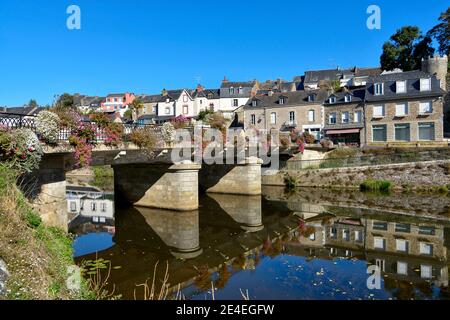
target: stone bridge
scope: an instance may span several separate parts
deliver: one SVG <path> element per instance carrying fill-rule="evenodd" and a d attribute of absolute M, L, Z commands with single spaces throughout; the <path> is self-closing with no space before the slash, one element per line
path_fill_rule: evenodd
<path fill-rule="evenodd" d="M 116 199 L 117 204 L 124 204 L 147 208 L 164 209 L 176 211 L 188 211 L 197 210 L 199 206 L 199 192 L 204 192 L 222 194 L 233 194 L 253 196 L 261 195 L 261 168 L 262 162 L 259 158 L 248 157 L 234 164 L 213 165 L 201 164 L 190 161 L 175 163 L 171 160 L 172 149 L 168 148 L 151 151 L 133 148 L 113 150 L 101 147 L 93 150 L 93 166 L 110 165 L 114 170 L 114 180 Z M 48 149 L 44 155 L 39 169 L 34 173 L 24 177 L 21 184 L 46 224 L 67 229 L 66 194 L 66 173 L 74 168 L 74 158 L 72 152 Z"/>

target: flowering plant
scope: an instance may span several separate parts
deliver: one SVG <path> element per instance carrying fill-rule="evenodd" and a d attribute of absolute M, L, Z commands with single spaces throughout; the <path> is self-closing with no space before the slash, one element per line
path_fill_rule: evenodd
<path fill-rule="evenodd" d="M 181 115 L 172 120 L 172 123 L 175 129 L 180 129 L 188 127 L 189 119 L 183 115 Z"/>
<path fill-rule="evenodd" d="M 175 129 L 172 123 L 168 122 L 167 122 L 165 123 L 164 123 L 161 129 L 162 139 L 163 137 L 164 142 L 169 143 L 173 142 Z"/>
<path fill-rule="evenodd" d="M 0 132 L 0 151 L 1 160 L 6 162 L 8 166 L 22 173 L 31 172 L 38 168 L 43 154 L 43 150 L 35 133 L 29 129 L 18 129 L 10 131 L 3 129 Z"/>
<path fill-rule="evenodd" d="M 38 114 L 36 121 L 36 131 L 41 139 L 48 144 L 55 145 L 58 139 L 59 133 L 60 120 L 57 114 L 49 111 L 43 111 Z"/>

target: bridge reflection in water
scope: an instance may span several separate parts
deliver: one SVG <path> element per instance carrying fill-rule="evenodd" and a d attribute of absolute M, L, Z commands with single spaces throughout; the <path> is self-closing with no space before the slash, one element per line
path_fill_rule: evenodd
<path fill-rule="evenodd" d="M 143 294 L 137 285 L 152 279 L 155 265 L 159 263 L 156 273 L 157 283 L 164 278 L 167 261 L 169 268 L 169 282 L 173 290 L 182 289 L 187 298 L 205 298 L 202 293 L 211 289 L 211 282 L 224 291 L 224 298 L 241 299 L 238 288 L 249 289 L 258 298 L 288 299 L 293 298 L 324 298 L 331 299 L 337 297 L 315 290 L 317 274 L 333 269 L 337 276 L 329 280 L 333 286 L 323 291 L 349 292 L 348 282 L 358 282 L 359 286 L 346 295 L 351 298 L 369 299 L 373 297 L 381 299 L 394 298 L 404 299 L 415 298 L 445 298 L 448 293 L 448 228 L 450 224 L 446 219 L 420 218 L 407 215 L 392 215 L 390 208 L 377 207 L 371 202 L 371 209 L 366 209 L 362 203 L 353 199 L 358 205 L 343 201 L 339 195 L 308 193 L 285 194 L 282 188 L 265 188 L 263 196 L 239 196 L 215 194 L 201 196 L 199 211 L 183 212 L 143 208 L 116 209 L 114 246 L 98 253 L 97 257 L 112 261 L 113 268 L 110 282 L 125 299 L 141 298 Z M 366 267 L 371 264 L 378 265 L 383 273 L 383 289 L 374 292 L 366 288 Z M 92 253 L 77 258 L 77 262 L 96 259 L 94 246 Z M 286 269 L 279 264 L 286 259 L 290 261 L 295 258 L 297 263 Z M 310 274 L 305 271 L 314 260 L 319 268 Z M 389 197 L 379 201 L 389 207 Z M 269 273 L 279 269 L 283 271 L 275 276 Z M 440 199 L 441 205 L 445 208 L 445 200 Z M 352 281 L 347 281 L 345 277 L 351 277 Z M 239 275 L 245 273 L 245 280 Z"/>

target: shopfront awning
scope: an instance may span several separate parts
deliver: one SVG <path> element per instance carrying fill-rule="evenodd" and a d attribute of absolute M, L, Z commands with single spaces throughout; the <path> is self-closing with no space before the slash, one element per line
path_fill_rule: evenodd
<path fill-rule="evenodd" d="M 334 130 L 330 130 L 326 131 L 327 136 L 328 135 L 332 135 L 347 134 L 359 133 L 361 129 L 355 128 L 357 129 L 346 129 Z"/>

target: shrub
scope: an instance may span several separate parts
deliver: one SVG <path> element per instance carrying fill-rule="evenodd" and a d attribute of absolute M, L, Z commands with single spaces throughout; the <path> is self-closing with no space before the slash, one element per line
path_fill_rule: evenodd
<path fill-rule="evenodd" d="M 226 131 L 226 124 L 227 122 L 225 118 L 222 113 L 218 112 L 211 114 L 208 118 L 209 126 L 210 124 L 211 128 L 217 129 L 223 132 L 225 129 Z"/>
<path fill-rule="evenodd" d="M 203 110 L 199 112 L 198 116 L 198 120 L 205 121 L 207 121 L 209 119 L 210 115 L 212 115 L 214 112 L 210 110 Z"/>
<path fill-rule="evenodd" d="M 95 125 L 90 123 L 82 122 L 80 122 L 72 131 L 72 136 L 75 136 L 89 144 L 95 144 L 96 138 L 97 129 Z"/>
<path fill-rule="evenodd" d="M 39 167 L 39 164 L 42 158 L 43 150 L 35 133 L 29 129 L 18 129 L 8 132 L 1 132 L 3 142 L 2 151 L 2 160 L 6 162 L 9 167 L 16 170 L 21 173 L 31 172 Z M 7 145 L 8 141 L 10 145 Z"/>
<path fill-rule="evenodd" d="M 392 187 L 392 185 L 390 181 L 386 180 L 365 180 L 360 186 L 361 191 L 385 192 L 387 192 L 391 191 Z"/>
<path fill-rule="evenodd" d="M 328 149 L 333 147 L 333 142 L 330 140 L 324 139 L 320 141 L 321 146 L 324 148 Z"/>
<path fill-rule="evenodd" d="M 288 137 L 284 135 L 282 136 L 280 136 L 280 143 L 284 148 L 288 148 L 290 146 L 291 142 L 291 141 L 290 137 Z"/>
<path fill-rule="evenodd" d="M 151 150 L 155 147 L 156 143 L 156 138 L 152 128 L 148 127 L 143 127 L 145 128 L 138 129 L 133 131 L 130 135 L 130 140 L 137 146 L 141 149 L 146 149 Z"/>
<path fill-rule="evenodd" d="M 98 127 L 103 129 L 108 127 L 112 122 L 111 119 L 104 113 L 98 112 L 91 115 L 90 116 L 91 121 L 95 122 L 96 123 Z"/>
<path fill-rule="evenodd" d="M 169 143 L 173 142 L 174 138 L 174 133 L 175 129 L 172 123 L 168 122 L 167 122 L 163 124 L 161 131 L 162 137 L 165 143 Z"/>
<path fill-rule="evenodd" d="M 72 109 L 55 109 L 54 111 L 58 116 L 60 120 L 60 126 L 63 127 L 70 129 L 74 129 L 79 125 L 81 121 L 81 117 L 79 113 Z"/>
<path fill-rule="evenodd" d="M 41 139 L 46 143 L 53 145 L 57 143 L 59 135 L 60 125 L 60 120 L 57 114 L 49 111 L 43 111 L 38 114 L 36 121 L 36 131 Z"/>
<path fill-rule="evenodd" d="M 291 190 L 296 188 L 297 186 L 297 180 L 293 177 L 287 174 L 286 174 L 284 178 L 284 182 L 287 189 Z"/>
<path fill-rule="evenodd" d="M 316 141 L 316 137 L 308 132 L 304 132 L 303 134 L 303 138 L 305 142 L 306 143 L 308 144 L 312 144 Z"/>
<path fill-rule="evenodd" d="M 187 127 L 189 123 L 189 119 L 182 115 L 179 116 L 172 120 L 172 123 L 175 129 L 180 129 L 185 128 Z"/>
<path fill-rule="evenodd" d="M 124 132 L 124 128 L 122 124 L 118 123 L 111 123 L 113 122 L 109 123 L 105 129 L 105 132 L 106 136 L 104 142 L 106 146 L 117 147 L 122 141 L 122 137 Z"/>

